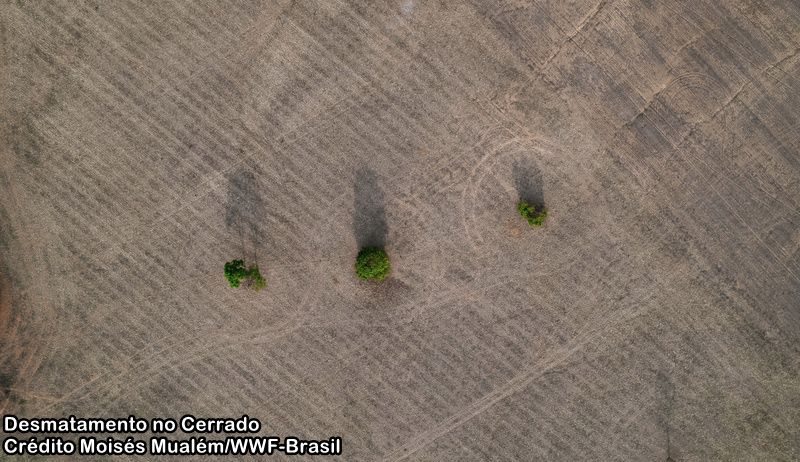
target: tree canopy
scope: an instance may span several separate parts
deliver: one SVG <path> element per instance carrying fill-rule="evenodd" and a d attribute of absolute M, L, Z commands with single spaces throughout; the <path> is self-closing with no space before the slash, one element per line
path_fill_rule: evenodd
<path fill-rule="evenodd" d="M 266 285 L 266 281 L 261 274 L 257 265 L 252 265 L 247 269 L 243 260 L 232 260 L 224 264 L 224 275 L 231 288 L 239 288 L 243 281 L 249 282 L 249 286 L 256 291 L 263 289 Z"/>
<path fill-rule="evenodd" d="M 380 281 L 386 278 L 391 271 L 391 267 L 388 255 L 383 249 L 375 247 L 368 247 L 361 250 L 357 256 L 355 266 L 357 275 L 362 279 Z"/>

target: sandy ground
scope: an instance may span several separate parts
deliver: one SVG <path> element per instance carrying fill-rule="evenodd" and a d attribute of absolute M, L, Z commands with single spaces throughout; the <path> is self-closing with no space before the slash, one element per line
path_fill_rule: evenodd
<path fill-rule="evenodd" d="M 1 381 L 4 413 L 46 416 L 256 416 L 269 434 L 344 438 L 345 460 L 800 460 L 800 9 L 798 2 L 674 1 L 402 2 L 181 2 L 18 2 L 1 7 L 2 151 L 0 161 Z M 393 275 L 381 285 L 358 281 L 352 265 L 360 245 L 383 244 L 393 259 Z M 269 285 L 262 293 L 228 289 L 222 274 L 223 262 L 237 257 L 260 264 Z M 552 212 L 545 228 L 531 229 L 514 213 L 519 197 L 544 202 Z"/>

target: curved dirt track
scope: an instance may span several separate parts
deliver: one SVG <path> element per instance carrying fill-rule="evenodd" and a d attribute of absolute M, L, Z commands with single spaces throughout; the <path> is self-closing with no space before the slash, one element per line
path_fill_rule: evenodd
<path fill-rule="evenodd" d="M 604 0 L 571 2 L 276 2 L 191 2 L 10 2 L 0 10 L 0 125 L 0 384 L 5 414 L 107 417 L 254 416 L 270 435 L 344 439 L 344 460 L 800 460 L 800 151 L 800 6 L 797 2 Z M 378 286 L 352 276 L 358 247 L 379 239 L 392 257 L 393 277 Z M 260 264 L 269 285 L 259 293 L 226 288 L 221 265 L 235 257 Z M 551 212 L 544 228 L 531 230 L 515 213 L 519 198 L 545 202 Z"/>

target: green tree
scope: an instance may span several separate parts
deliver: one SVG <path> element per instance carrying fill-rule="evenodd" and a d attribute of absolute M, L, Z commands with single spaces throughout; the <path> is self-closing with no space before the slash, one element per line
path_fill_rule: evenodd
<path fill-rule="evenodd" d="M 520 215 L 533 227 L 538 227 L 543 225 L 547 217 L 547 209 L 543 206 L 538 206 L 531 204 L 524 200 L 518 202 L 517 209 Z"/>
<path fill-rule="evenodd" d="M 224 274 L 229 283 L 230 287 L 237 288 L 240 286 L 242 280 L 247 277 L 248 273 L 243 260 L 233 260 L 224 264 Z"/>
<path fill-rule="evenodd" d="M 243 281 L 248 281 L 251 288 L 257 291 L 262 289 L 266 286 L 266 282 L 261 274 L 257 265 L 253 265 L 248 268 L 246 268 L 243 260 L 233 260 L 224 264 L 224 275 L 231 288 L 238 288 Z"/>
<path fill-rule="evenodd" d="M 356 273 L 361 279 L 380 281 L 386 278 L 391 271 L 391 267 L 388 255 L 383 249 L 375 247 L 368 247 L 361 250 L 357 256 L 355 265 Z"/>

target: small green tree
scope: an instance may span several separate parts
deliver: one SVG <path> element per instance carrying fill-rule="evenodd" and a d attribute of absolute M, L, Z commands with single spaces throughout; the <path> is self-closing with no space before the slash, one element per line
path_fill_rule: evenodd
<path fill-rule="evenodd" d="M 361 250 L 357 256 L 355 265 L 356 273 L 361 279 L 381 281 L 387 277 L 391 271 L 391 267 L 388 255 L 383 249 L 375 247 L 368 247 Z"/>
<path fill-rule="evenodd" d="M 244 260 L 233 260 L 224 264 L 224 274 L 229 283 L 230 287 L 237 288 L 240 286 L 242 279 L 246 279 L 248 272 L 244 265 Z"/>
<path fill-rule="evenodd" d="M 257 265 L 253 265 L 249 268 L 246 268 L 243 260 L 233 260 L 224 264 L 224 275 L 232 288 L 238 288 L 241 284 L 245 280 L 250 282 L 250 287 L 257 291 L 261 290 L 266 286 L 266 282 L 261 274 Z"/>
<path fill-rule="evenodd" d="M 533 227 L 538 227 L 543 225 L 547 217 L 547 209 L 543 206 L 538 206 L 531 204 L 524 200 L 518 202 L 517 209 L 520 215 Z"/>

